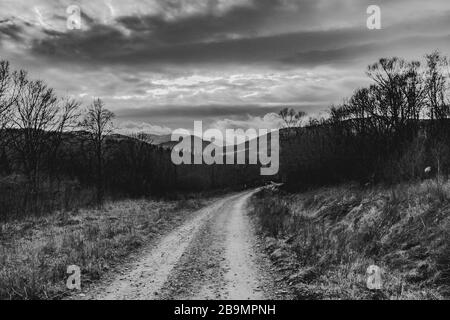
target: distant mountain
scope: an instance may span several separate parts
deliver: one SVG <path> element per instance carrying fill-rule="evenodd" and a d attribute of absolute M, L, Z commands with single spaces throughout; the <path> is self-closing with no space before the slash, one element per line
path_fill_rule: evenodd
<path fill-rule="evenodd" d="M 170 150 L 180 143 L 179 141 L 171 141 L 171 135 L 162 135 L 142 133 L 139 135 L 141 139 L 152 145 L 158 146 L 164 149 Z M 199 143 L 203 146 L 202 149 L 203 150 L 212 143 L 209 141 L 203 140 L 197 136 L 191 135 L 191 153 L 195 153 L 194 150 L 195 143 Z M 247 140 L 246 142 L 239 145 L 235 145 L 235 148 L 233 152 L 238 154 L 244 152 L 248 157 L 250 142 Z M 256 140 L 257 148 L 258 152 L 267 152 L 267 145 L 263 146 L 261 150 L 259 150 L 259 142 L 260 136 Z M 223 151 L 219 153 L 224 155 L 228 153 L 225 145 Z M 268 143 L 270 146 L 270 137 Z M 243 150 L 239 152 L 238 150 Z M 218 144 L 220 145 L 220 141 Z"/>
<path fill-rule="evenodd" d="M 140 136 L 142 136 L 147 143 L 154 145 L 159 145 L 167 143 L 171 141 L 171 134 L 163 135 L 151 134 L 141 133 Z"/>
<path fill-rule="evenodd" d="M 202 150 L 203 150 L 212 143 L 210 141 L 206 141 L 197 136 L 191 135 L 190 134 L 191 144 L 191 153 L 195 153 L 194 147 L 195 149 L 196 144 L 201 145 L 202 145 Z M 171 149 L 175 147 L 181 142 L 181 137 L 179 141 L 171 141 L 161 144 L 162 147 L 165 148 Z M 187 137 L 183 138 L 186 139 L 187 139 Z"/>
<path fill-rule="evenodd" d="M 180 142 L 178 141 L 172 141 L 171 138 L 171 134 L 167 135 L 163 135 L 151 134 L 141 133 L 143 134 L 139 134 L 140 138 L 144 140 L 148 143 L 152 145 L 159 146 L 165 149 L 171 149 L 176 146 Z M 192 147 L 194 147 L 194 143 L 199 143 L 203 145 L 203 149 L 211 143 L 208 141 L 203 140 L 199 137 L 191 135 L 191 143 Z"/>

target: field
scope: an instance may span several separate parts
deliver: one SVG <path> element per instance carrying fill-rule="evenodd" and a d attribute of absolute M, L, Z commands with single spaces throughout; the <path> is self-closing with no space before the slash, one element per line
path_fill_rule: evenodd
<path fill-rule="evenodd" d="M 70 212 L 59 212 L 43 217 L 30 217 L 23 220 L 0 223 L 0 299 L 60 299 L 71 293 L 66 289 L 67 269 L 68 265 L 76 265 L 81 268 L 82 280 L 82 287 L 87 286 L 112 270 L 133 252 L 150 243 L 169 230 L 182 223 L 190 214 L 210 201 L 207 197 L 197 200 L 194 196 L 183 200 L 169 201 L 141 200 L 130 200 L 106 203 L 102 210 L 86 209 Z"/>
<path fill-rule="evenodd" d="M 365 189 L 355 185 L 347 185 L 336 187 L 326 187 L 300 193 L 289 193 L 278 190 L 263 190 L 252 199 L 252 211 L 258 222 L 260 233 L 265 237 L 265 246 L 273 261 L 284 274 L 284 280 L 295 289 L 296 299 L 448 299 L 450 295 L 450 183 L 428 181 L 385 187 L 379 186 Z M 368 290 L 366 269 L 371 265 L 379 266 L 382 271 L 382 291 Z"/>

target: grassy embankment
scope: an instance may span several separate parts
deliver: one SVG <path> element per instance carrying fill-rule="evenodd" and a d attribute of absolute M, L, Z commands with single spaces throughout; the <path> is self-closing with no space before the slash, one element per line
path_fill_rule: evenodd
<path fill-rule="evenodd" d="M 359 187 L 350 185 L 323 188 L 302 193 L 264 190 L 252 198 L 253 213 L 257 218 L 261 232 L 265 237 L 266 250 L 270 253 L 271 258 L 284 275 L 284 280 L 292 286 L 298 299 L 445 299 L 450 297 L 450 182 L 438 185 L 435 181 L 426 181 L 421 183 L 398 185 L 394 187 L 375 187 L 363 190 Z M 367 288 L 367 269 L 371 265 L 382 267 L 382 291 L 372 291 Z"/>
<path fill-rule="evenodd" d="M 70 294 L 64 285 L 68 276 L 66 272 L 69 265 L 76 265 L 81 268 L 83 288 L 111 270 L 133 252 L 184 221 L 193 212 L 206 204 L 209 200 L 199 200 L 195 198 L 173 201 L 131 200 L 107 203 L 102 210 L 83 209 L 73 212 L 60 212 L 44 217 L 28 218 L 17 221 L 0 223 L 0 299 L 58 299 Z"/>

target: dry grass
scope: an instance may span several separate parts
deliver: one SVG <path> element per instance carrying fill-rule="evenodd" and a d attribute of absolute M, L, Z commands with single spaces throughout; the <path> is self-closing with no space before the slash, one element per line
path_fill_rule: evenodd
<path fill-rule="evenodd" d="M 206 202 L 192 199 L 178 201 L 151 201 L 147 200 L 127 201 L 106 204 L 103 210 L 81 210 L 71 213 L 60 212 L 47 217 L 29 218 L 25 220 L 0 224 L 0 299 L 58 299 L 68 294 L 65 284 L 67 277 L 66 270 L 69 265 L 77 265 L 81 268 L 83 285 L 98 280 L 106 272 L 132 252 L 181 222 L 192 212 Z"/>
<path fill-rule="evenodd" d="M 421 183 L 399 185 L 393 188 L 377 187 L 365 190 L 354 186 L 347 186 L 324 188 L 300 194 L 264 191 L 253 199 L 255 213 L 259 220 L 262 232 L 267 236 L 268 248 L 272 253 L 278 249 L 275 255 L 271 254 L 282 269 L 289 270 L 286 276 L 297 292 L 298 298 L 369 299 L 440 299 L 449 297 L 450 273 L 450 182 L 437 184 L 434 180 Z M 384 271 L 384 284 L 381 292 L 372 292 L 366 288 L 366 269 L 373 264 L 380 266 Z M 283 255 L 279 251 L 280 247 L 287 252 Z"/>

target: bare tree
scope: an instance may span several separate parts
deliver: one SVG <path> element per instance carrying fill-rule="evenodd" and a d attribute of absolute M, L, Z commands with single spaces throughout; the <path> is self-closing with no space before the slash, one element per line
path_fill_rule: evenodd
<path fill-rule="evenodd" d="M 4 145 L 6 136 L 4 135 L 4 131 L 11 123 L 11 115 L 13 106 L 17 100 L 19 94 L 23 88 L 26 83 L 26 73 L 23 71 L 19 71 L 11 72 L 9 62 L 5 61 L 0 61 L 0 147 Z"/>
<path fill-rule="evenodd" d="M 97 201 L 99 206 L 103 203 L 104 193 L 104 179 L 103 175 L 104 157 L 104 141 L 106 136 L 112 133 L 113 129 L 113 125 L 112 121 L 115 116 L 112 112 L 106 109 L 101 99 L 96 99 L 88 109 L 84 119 L 81 124 L 82 128 L 89 133 L 90 139 L 94 149 L 97 167 L 96 185 L 97 191 Z"/>
<path fill-rule="evenodd" d="M 4 127 L 7 121 L 7 114 L 12 104 L 12 102 L 8 95 L 11 82 L 11 76 L 9 68 L 9 63 L 6 61 L 0 61 L 0 130 L 4 129 Z"/>
<path fill-rule="evenodd" d="M 21 75 L 18 73 L 16 82 L 24 81 L 20 91 L 17 95 L 11 115 L 12 128 L 16 130 L 11 141 L 11 145 L 16 152 L 22 165 L 32 191 L 35 192 L 39 186 L 40 178 L 40 174 L 44 161 L 49 159 L 52 154 L 56 154 L 60 146 L 63 132 L 74 125 L 78 116 L 77 112 L 79 105 L 76 101 L 70 100 L 61 100 L 55 95 L 54 91 L 41 81 L 29 81 L 21 79 Z"/>
<path fill-rule="evenodd" d="M 419 120 L 422 111 L 425 103 L 425 90 L 420 69 L 421 64 L 417 61 L 408 62 L 402 59 L 393 57 L 395 58 L 385 58 L 381 59 L 373 65 L 369 66 L 367 74 L 375 83 L 369 87 L 369 94 L 373 105 L 368 109 L 371 117 L 376 117 L 379 123 L 383 125 L 386 131 L 392 133 L 398 133 L 403 129 L 410 120 Z"/>
<path fill-rule="evenodd" d="M 447 78 L 444 72 L 444 68 L 448 67 L 449 63 L 447 58 L 442 56 L 437 51 L 425 56 L 428 68 L 425 75 L 427 100 L 429 111 L 428 117 L 434 120 L 440 120 L 448 118 L 450 115 L 450 107 L 446 93 L 448 86 Z"/>
<path fill-rule="evenodd" d="M 306 113 L 302 111 L 295 111 L 294 109 L 284 108 L 279 113 L 280 118 L 283 120 L 284 124 L 285 127 L 290 128 L 296 127 L 300 126 L 302 118 L 306 117 Z"/>

